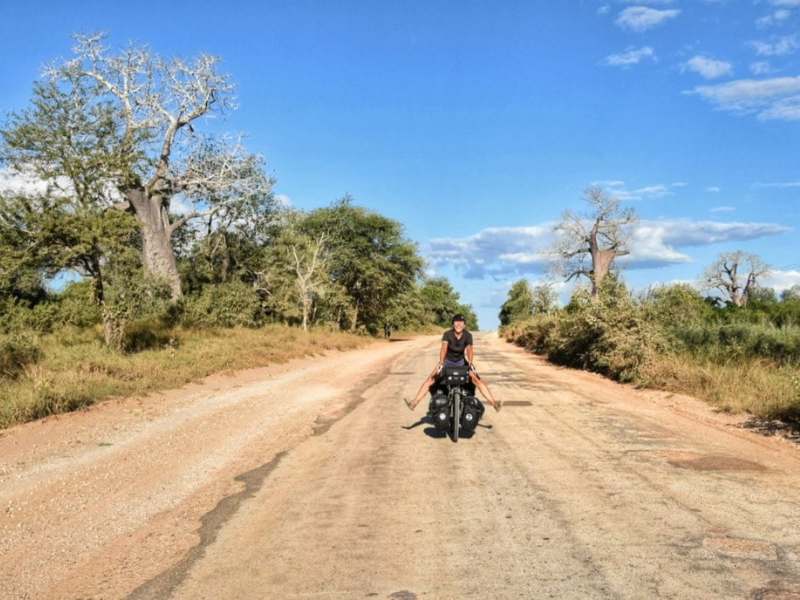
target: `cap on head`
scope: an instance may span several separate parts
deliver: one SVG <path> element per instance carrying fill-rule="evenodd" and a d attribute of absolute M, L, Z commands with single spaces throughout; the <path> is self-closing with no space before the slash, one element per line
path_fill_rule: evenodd
<path fill-rule="evenodd" d="M 457 321 L 465 322 L 465 319 L 463 315 L 461 314 L 457 314 L 452 317 L 452 323 L 454 323 Z"/>

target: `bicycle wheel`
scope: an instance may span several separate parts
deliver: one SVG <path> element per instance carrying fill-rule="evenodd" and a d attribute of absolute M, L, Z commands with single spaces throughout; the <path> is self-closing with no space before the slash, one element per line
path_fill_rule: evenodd
<path fill-rule="evenodd" d="M 461 404 L 461 393 L 455 393 L 453 400 L 453 430 L 452 428 L 453 436 L 453 441 L 457 443 L 459 436 Z"/>

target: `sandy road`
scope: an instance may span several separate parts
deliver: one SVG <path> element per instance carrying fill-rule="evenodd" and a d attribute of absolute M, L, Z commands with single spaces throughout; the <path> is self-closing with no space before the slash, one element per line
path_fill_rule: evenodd
<path fill-rule="evenodd" d="M 480 371 L 507 405 L 499 415 L 488 409 L 482 429 L 456 444 L 437 436 L 426 422 L 412 426 L 425 410 L 410 414 L 400 400 L 414 392 L 435 358 L 434 338 L 395 343 L 211 380 L 161 397 L 108 403 L 85 412 L 15 428 L 0 436 L 0 597 L 5 598 L 638 598 L 800 598 L 800 449 L 741 429 L 736 419 L 715 415 L 698 401 L 636 391 L 589 374 L 558 369 L 489 335 L 478 335 L 476 356 Z"/>

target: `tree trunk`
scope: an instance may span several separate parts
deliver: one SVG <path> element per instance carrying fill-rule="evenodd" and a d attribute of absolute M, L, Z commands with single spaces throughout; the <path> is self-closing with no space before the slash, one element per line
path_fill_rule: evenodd
<path fill-rule="evenodd" d="M 592 298 L 595 299 L 598 297 L 600 288 L 609 271 L 616 254 L 615 250 L 597 250 L 592 252 L 593 271 L 592 276 Z"/>
<path fill-rule="evenodd" d="M 746 303 L 746 296 L 740 291 L 738 287 L 734 287 L 731 292 L 731 298 L 734 305 L 738 307 L 744 307 Z"/>
<path fill-rule="evenodd" d="M 149 274 L 164 279 L 170 286 L 172 299 L 176 300 L 182 296 L 182 287 L 171 239 L 172 233 L 167 208 L 162 196 L 155 194 L 148 197 L 144 190 L 139 189 L 128 191 L 127 197 L 139 222 L 143 241 L 143 264 Z"/>
<path fill-rule="evenodd" d="M 310 301 L 305 293 L 303 296 L 303 319 L 302 323 L 304 331 L 308 331 L 308 319 L 309 307 Z"/>
<path fill-rule="evenodd" d="M 223 283 L 228 281 L 231 264 L 231 254 L 227 239 L 227 235 L 223 231 L 222 236 L 223 253 L 221 266 L 220 268 L 221 272 L 220 276 Z"/>
<path fill-rule="evenodd" d="M 351 324 L 350 325 L 350 330 L 351 332 L 355 332 L 356 330 L 358 314 L 359 314 L 359 308 L 357 302 L 354 307 Z"/>
<path fill-rule="evenodd" d="M 124 348 L 125 320 L 116 314 L 114 310 L 104 305 L 102 308 L 103 330 L 106 346 L 118 352 L 122 352 Z"/>

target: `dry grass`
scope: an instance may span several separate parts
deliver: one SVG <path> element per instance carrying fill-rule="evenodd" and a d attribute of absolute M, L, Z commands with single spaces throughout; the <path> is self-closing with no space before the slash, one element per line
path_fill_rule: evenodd
<path fill-rule="evenodd" d="M 391 339 L 400 339 L 417 336 L 434 335 L 441 335 L 446 328 L 438 325 L 430 325 L 414 328 L 393 330 L 391 333 Z"/>
<path fill-rule="evenodd" d="M 0 429 L 53 414 L 75 410 L 112 396 L 124 396 L 177 387 L 216 372 L 262 366 L 333 349 L 342 350 L 350 349 L 370 343 L 368 338 L 327 330 L 313 330 L 307 333 L 297 328 L 273 325 L 258 329 L 180 330 L 173 331 L 174 343 L 168 347 L 126 355 L 114 353 L 104 346 L 94 330 L 66 330 L 40 338 L 39 345 L 43 350 L 43 357 L 33 365 L 28 365 L 16 379 L 0 378 Z"/>
<path fill-rule="evenodd" d="M 735 413 L 748 413 L 761 419 L 800 420 L 800 366 L 795 362 L 779 362 L 773 359 L 753 357 L 743 352 L 710 344 L 694 352 L 663 348 L 655 352 L 649 343 L 638 343 L 645 338 L 635 332 L 617 330 L 612 337 L 581 339 L 586 327 L 564 327 L 573 321 L 559 316 L 543 316 L 538 319 L 514 324 L 501 332 L 504 338 L 560 364 L 597 371 L 621 381 L 628 381 L 643 387 L 667 390 L 700 398 L 725 411 Z M 630 378 L 616 364 L 637 366 L 635 370 L 629 368 Z M 637 344 L 624 343 L 627 338 Z M 603 339 L 612 343 L 602 344 Z"/>
<path fill-rule="evenodd" d="M 800 370 L 797 366 L 779 365 L 767 360 L 741 359 L 722 364 L 690 355 L 664 354 L 649 365 L 646 386 L 686 394 L 705 400 L 724 411 L 735 413 L 748 413 L 760 418 L 794 420 L 800 418 Z"/>

